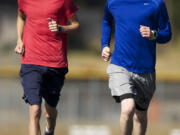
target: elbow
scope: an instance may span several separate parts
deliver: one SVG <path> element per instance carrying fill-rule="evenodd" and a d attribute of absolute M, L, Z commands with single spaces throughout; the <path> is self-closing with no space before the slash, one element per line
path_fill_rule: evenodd
<path fill-rule="evenodd" d="M 18 17 L 25 22 L 26 20 L 26 15 L 19 11 L 18 12 Z"/>
<path fill-rule="evenodd" d="M 160 37 L 157 38 L 157 43 L 162 44 L 169 43 L 167 42 L 171 41 L 172 37 L 172 33 L 170 31 L 166 36 Z"/>
<path fill-rule="evenodd" d="M 77 22 L 73 24 L 74 26 L 74 30 L 72 31 L 76 32 L 80 32 L 80 24 L 81 23 Z"/>
<path fill-rule="evenodd" d="M 112 27 L 113 23 L 113 20 L 110 18 L 104 17 L 102 21 L 102 24 L 103 26 Z"/>
<path fill-rule="evenodd" d="M 171 41 L 172 37 L 172 34 L 171 31 L 167 39 L 167 42 Z"/>
<path fill-rule="evenodd" d="M 112 22 L 111 21 L 103 20 L 102 25 L 106 27 L 112 27 Z"/>
<path fill-rule="evenodd" d="M 76 22 L 75 26 L 75 30 L 78 31 L 80 31 L 80 23 L 78 22 Z"/>
<path fill-rule="evenodd" d="M 80 30 L 80 23 L 78 21 L 76 25 L 76 30 Z"/>

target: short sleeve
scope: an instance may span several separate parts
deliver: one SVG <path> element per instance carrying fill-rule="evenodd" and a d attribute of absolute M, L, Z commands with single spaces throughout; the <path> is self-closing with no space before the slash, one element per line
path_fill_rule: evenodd
<path fill-rule="evenodd" d="M 25 13 L 23 11 L 22 4 L 22 0 L 18 0 L 18 11 L 22 13 Z"/>
<path fill-rule="evenodd" d="M 65 14 L 67 18 L 70 18 L 75 15 L 75 14 L 78 9 L 79 8 L 75 5 L 73 0 L 64 0 L 64 6 Z"/>

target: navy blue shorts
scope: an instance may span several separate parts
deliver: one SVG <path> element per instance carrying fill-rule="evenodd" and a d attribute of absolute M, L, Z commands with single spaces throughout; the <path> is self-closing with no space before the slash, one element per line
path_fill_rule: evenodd
<path fill-rule="evenodd" d="M 41 105 L 43 97 L 47 104 L 53 107 L 56 107 L 58 103 L 60 97 L 60 93 L 64 83 L 65 75 L 68 71 L 68 69 L 66 68 L 55 68 L 42 66 L 36 65 L 27 64 L 23 64 L 22 63 L 20 72 L 21 82 L 24 90 L 24 94 L 23 98 L 25 101 L 25 102 L 30 104 L 31 105 Z"/>

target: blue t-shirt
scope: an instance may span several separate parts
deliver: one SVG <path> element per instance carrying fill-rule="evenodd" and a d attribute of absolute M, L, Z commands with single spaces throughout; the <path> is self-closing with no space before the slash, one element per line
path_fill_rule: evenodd
<path fill-rule="evenodd" d="M 135 73 L 150 73 L 155 72 L 156 56 L 156 42 L 160 43 L 164 43 L 168 42 L 171 38 L 171 28 L 167 11 L 165 4 L 162 0 L 107 0 L 105 8 L 105 13 L 102 24 L 102 43 L 101 50 L 105 47 L 110 45 L 111 34 L 114 22 L 115 22 L 115 43 L 114 50 L 112 54 L 111 64 L 122 66 L 128 70 Z M 155 31 L 157 36 L 156 40 L 150 40 L 141 36 L 140 30 L 140 25 L 148 26 L 150 29 Z"/>

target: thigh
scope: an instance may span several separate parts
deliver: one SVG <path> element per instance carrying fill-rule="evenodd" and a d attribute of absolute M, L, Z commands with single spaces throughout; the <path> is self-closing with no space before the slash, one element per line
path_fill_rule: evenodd
<path fill-rule="evenodd" d="M 154 94 L 156 85 L 155 82 L 155 73 L 152 73 L 148 74 L 142 74 L 136 75 L 134 81 L 135 79 L 135 88 L 137 93 L 135 97 L 136 105 L 137 109 L 141 111 L 146 111 L 148 108 L 151 100 Z"/>
<path fill-rule="evenodd" d="M 111 64 L 111 65 L 108 66 L 107 72 L 109 75 L 109 87 L 111 91 L 112 96 L 115 98 L 116 102 L 120 102 L 124 99 L 131 98 L 133 98 L 134 93 L 133 92 L 133 85 L 131 81 L 131 76 L 130 78 L 129 70 L 128 72 L 125 68 Z"/>
<path fill-rule="evenodd" d="M 43 77 L 43 82 L 42 89 L 43 97 L 48 105 L 52 107 L 56 107 L 58 103 L 62 87 L 63 87 L 65 78 L 65 74 L 67 73 L 67 68 L 49 68 L 47 74 L 46 73 Z"/>
<path fill-rule="evenodd" d="M 133 98 L 127 98 L 129 99 L 125 99 L 121 101 L 121 113 L 125 113 L 131 115 L 129 114 L 133 114 L 135 110 L 135 102 Z"/>
<path fill-rule="evenodd" d="M 21 66 L 20 74 L 21 78 L 21 82 L 24 90 L 24 94 L 23 98 L 25 101 L 25 102 L 30 104 L 31 105 L 40 105 L 41 103 L 41 89 L 40 91 L 42 79 L 42 75 L 38 68 L 38 67 L 34 66 L 36 65 L 22 64 Z"/>

